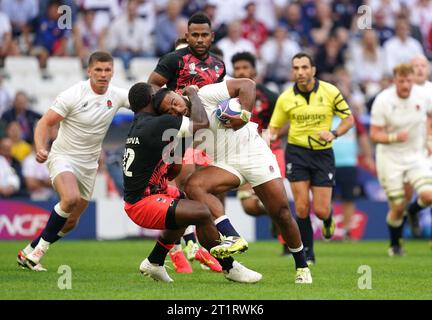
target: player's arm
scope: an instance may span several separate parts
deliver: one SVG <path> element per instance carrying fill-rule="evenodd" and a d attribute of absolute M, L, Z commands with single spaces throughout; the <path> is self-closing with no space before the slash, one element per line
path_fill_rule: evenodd
<path fill-rule="evenodd" d="M 397 133 L 388 134 L 384 126 L 371 125 L 370 128 L 370 135 L 372 142 L 377 143 L 383 144 L 387 144 L 407 141 L 408 137 L 408 133 L 409 132 L 405 131 Z"/>
<path fill-rule="evenodd" d="M 230 97 L 238 97 L 242 108 L 242 111 L 240 115 L 233 116 L 225 114 L 223 115 L 230 121 L 224 126 L 228 128 L 232 128 L 236 130 L 242 127 L 245 123 L 249 122 L 251 116 L 251 112 L 253 107 L 255 103 L 256 95 L 256 86 L 255 82 L 249 79 L 245 78 L 240 78 L 238 79 L 231 79 L 226 81 L 226 83 Z"/>
<path fill-rule="evenodd" d="M 34 139 L 36 155 L 36 160 L 41 163 L 45 162 L 47 160 L 48 156 L 47 146 L 49 134 L 49 130 L 51 130 L 59 124 L 59 123 L 65 118 L 53 110 L 49 109 L 42 117 L 38 122 L 35 129 L 34 135 Z"/>
<path fill-rule="evenodd" d="M 338 126 L 338 127 L 333 130 L 329 131 L 324 131 L 319 133 L 320 139 L 329 142 L 337 138 L 338 137 L 343 135 L 351 129 L 354 125 L 354 118 L 352 114 L 350 114 L 342 120 Z"/>
<path fill-rule="evenodd" d="M 154 71 L 150 74 L 148 81 L 148 83 L 159 88 L 163 87 L 168 81 L 169 80 L 160 74 Z"/>
<path fill-rule="evenodd" d="M 199 130 L 209 127 L 209 122 L 207 114 L 197 93 L 198 91 L 198 86 L 186 86 L 183 91 L 184 93 L 189 99 L 191 111 L 190 122 L 190 130 L 194 133 Z"/>

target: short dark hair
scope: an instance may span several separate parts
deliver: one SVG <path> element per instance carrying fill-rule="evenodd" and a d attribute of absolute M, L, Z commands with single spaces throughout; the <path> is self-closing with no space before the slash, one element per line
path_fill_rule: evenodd
<path fill-rule="evenodd" d="M 255 56 L 251 53 L 246 51 L 242 52 L 240 52 L 233 55 L 231 61 L 233 65 L 238 61 L 243 61 L 243 60 L 248 62 L 253 66 L 251 67 L 256 68 L 256 60 Z"/>
<path fill-rule="evenodd" d="M 95 51 L 90 55 L 88 63 L 88 66 L 91 66 L 93 63 L 98 62 L 113 62 L 113 58 L 111 54 L 109 52 L 103 51 Z"/>
<path fill-rule="evenodd" d="M 152 100 L 152 104 L 154 109 L 157 114 L 162 114 L 161 109 L 161 104 L 165 97 L 171 90 L 167 88 L 161 88 L 155 93 Z"/>
<path fill-rule="evenodd" d="M 201 12 L 197 12 L 190 17 L 188 21 L 188 27 L 192 24 L 208 24 L 211 29 L 211 22 L 209 18 L 205 13 Z"/>
<path fill-rule="evenodd" d="M 296 54 L 295 54 L 292 59 L 291 61 L 294 61 L 294 59 L 300 59 L 306 57 L 309 61 L 312 67 L 315 67 L 315 63 L 312 57 L 308 54 L 304 52 L 300 52 Z"/>
<path fill-rule="evenodd" d="M 141 82 L 134 84 L 130 89 L 128 94 L 128 98 L 130 106 L 130 109 L 135 113 L 139 112 L 141 110 L 147 106 L 148 106 L 151 101 L 152 97 L 152 94 L 153 90 L 151 85 L 147 83 L 143 82 Z"/>

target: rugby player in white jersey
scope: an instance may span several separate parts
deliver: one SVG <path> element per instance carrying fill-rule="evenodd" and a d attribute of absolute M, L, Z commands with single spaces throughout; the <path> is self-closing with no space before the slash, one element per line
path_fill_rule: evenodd
<path fill-rule="evenodd" d="M 60 202 L 55 205 L 46 226 L 39 236 L 18 253 L 17 261 L 20 266 L 36 271 L 46 271 L 39 262 L 47 251 L 49 246 L 74 228 L 92 196 L 98 165 L 103 140 L 115 114 L 120 107 L 129 107 L 127 90 L 116 87 L 110 84 L 113 73 L 113 58 L 109 53 L 97 51 L 90 56 L 88 66 L 88 80 L 80 82 L 59 94 L 51 108 L 44 114 L 37 124 L 34 137 L 36 160 L 41 163 L 47 161 L 51 180 L 55 189 L 59 195 Z M 47 146 L 49 130 L 60 124 L 57 137 L 49 151 Z"/>
<path fill-rule="evenodd" d="M 432 90 L 432 83 L 429 79 L 430 75 L 430 64 L 427 58 L 423 55 L 417 55 L 411 60 L 411 64 L 414 70 L 414 84 L 423 90 L 423 94 L 427 96 L 431 96 Z M 407 211 L 408 213 L 408 219 L 413 237 L 420 238 L 422 234 L 422 232 L 419 221 L 419 217 L 418 213 L 423 209 L 421 201 L 420 202 L 417 197 L 409 206 Z M 429 148 L 432 148 L 432 137 L 429 137 L 427 141 Z M 429 154 L 429 160 L 432 162 L 431 154 Z"/>
<path fill-rule="evenodd" d="M 387 253 L 391 256 L 400 256 L 405 255 L 401 245 L 406 199 L 404 183 L 411 184 L 418 196 L 418 203 L 423 207 L 430 206 L 432 202 L 432 171 L 425 152 L 426 140 L 430 130 L 430 126 L 432 106 L 429 98 L 422 93 L 421 89 L 414 85 L 414 71 L 411 64 L 401 64 L 394 68 L 394 85 L 377 95 L 372 107 L 370 133 L 372 141 L 377 144 L 376 155 L 378 178 L 387 195 L 389 206 L 389 211 L 386 219 L 390 234 L 390 247 Z"/>
<path fill-rule="evenodd" d="M 249 182 L 269 213 L 271 217 L 280 230 L 294 257 L 296 269 L 295 283 L 302 284 L 312 284 L 312 276 L 307 265 L 299 230 L 296 221 L 292 218 L 287 197 L 276 158 L 267 144 L 261 137 L 257 130 L 257 124 L 249 121 L 251 115 L 250 111 L 255 101 L 255 82 L 245 78 L 228 80 L 223 82 L 204 86 L 198 91 L 198 95 L 207 113 L 209 120 L 209 130 L 197 132 L 194 141 L 200 143 L 198 147 L 206 152 L 212 162 L 209 166 L 193 173 L 186 183 L 185 190 L 188 198 L 207 204 L 217 224 L 219 220 L 218 230 L 223 234 L 228 233 L 232 227 L 229 223 L 224 223 L 225 214 L 223 205 L 215 195 L 234 189 L 245 183 Z M 173 91 L 162 89 L 154 95 L 154 105 L 158 112 L 176 115 L 187 115 L 187 106 L 184 98 Z M 238 97 L 243 110 L 239 116 L 226 116 L 230 121 L 225 125 L 217 119 L 215 113 L 217 105 L 221 102 L 232 97 Z M 228 247 L 230 237 L 225 237 L 225 243 L 211 249 L 211 254 L 219 258 L 223 258 L 232 254 L 231 250 L 239 251 L 233 238 L 232 244 Z"/>

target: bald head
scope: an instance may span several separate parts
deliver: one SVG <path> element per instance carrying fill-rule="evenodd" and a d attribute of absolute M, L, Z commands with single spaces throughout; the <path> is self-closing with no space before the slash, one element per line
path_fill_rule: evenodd
<path fill-rule="evenodd" d="M 430 72 L 430 64 L 427 58 L 423 55 L 416 55 L 411 61 L 411 65 L 413 66 L 414 72 L 414 82 L 419 85 L 423 85 L 429 78 Z"/>

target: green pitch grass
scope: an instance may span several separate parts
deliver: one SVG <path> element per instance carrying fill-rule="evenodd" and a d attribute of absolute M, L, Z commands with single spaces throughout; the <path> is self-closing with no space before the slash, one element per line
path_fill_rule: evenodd
<path fill-rule="evenodd" d="M 48 271 L 38 273 L 19 269 L 15 261 L 18 250 L 25 246 L 26 242 L 0 242 L 0 299 L 150 299 L 155 300 L 180 299 L 222 299 L 226 300 L 251 299 L 263 300 L 270 299 L 282 300 L 289 299 L 432 299 L 432 279 L 431 275 L 432 251 L 426 241 L 410 241 L 406 243 L 407 257 L 387 257 L 387 242 L 359 242 L 355 243 L 321 242 L 316 243 L 317 264 L 312 267 L 313 285 L 294 285 L 294 263 L 292 257 L 281 257 L 281 246 L 275 241 L 251 243 L 249 251 L 235 257 L 247 266 L 263 274 L 263 278 L 258 284 L 240 284 L 228 281 L 220 274 L 202 270 L 197 262 L 193 263 L 194 274 L 177 274 L 171 269 L 167 270 L 175 282 L 170 284 L 156 282 L 141 275 L 138 271 L 139 263 L 148 255 L 155 241 L 147 240 L 132 241 L 62 241 L 52 246 L 43 261 Z M 57 272 L 60 265 L 69 265 L 72 271 L 72 290 L 62 290 L 58 289 L 58 279 L 63 275 Z M 358 289 L 359 278 L 363 275 L 357 272 L 362 264 L 371 267 L 372 276 L 371 289 Z"/>

